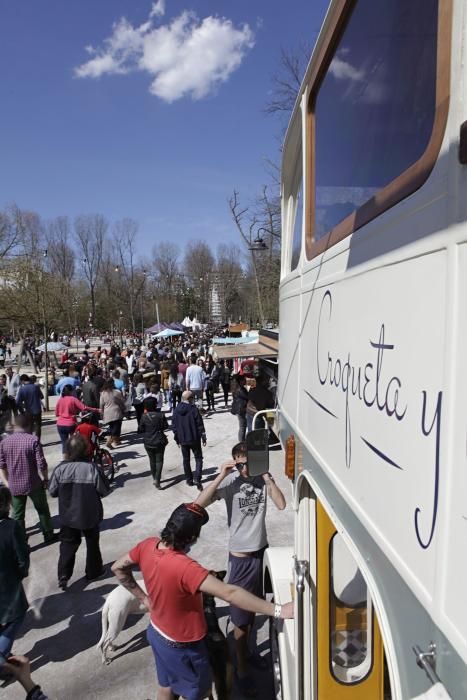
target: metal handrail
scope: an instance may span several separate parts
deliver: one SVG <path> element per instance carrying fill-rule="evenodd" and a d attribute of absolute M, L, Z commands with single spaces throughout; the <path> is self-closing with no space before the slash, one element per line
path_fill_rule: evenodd
<path fill-rule="evenodd" d="M 298 700 L 304 700 L 304 609 L 304 602 L 303 602 L 305 586 L 305 581 L 308 571 L 308 562 L 305 560 L 299 560 L 294 555 L 295 565 L 296 581 L 297 603 L 297 648 L 296 652 L 297 664 L 297 668 Z"/>
<path fill-rule="evenodd" d="M 277 406 L 276 408 L 273 408 L 261 410 L 256 412 L 253 417 L 252 428 L 252 430 L 255 430 L 255 425 L 257 417 L 264 414 L 273 413 L 277 414 L 278 410 Z"/>

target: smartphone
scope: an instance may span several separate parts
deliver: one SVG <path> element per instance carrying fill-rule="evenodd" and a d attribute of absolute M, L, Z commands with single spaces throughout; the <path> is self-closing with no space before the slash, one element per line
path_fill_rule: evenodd
<path fill-rule="evenodd" d="M 249 432 L 246 437 L 247 449 L 248 472 L 249 476 L 258 476 L 267 473 L 269 470 L 269 449 L 268 445 L 269 433 L 268 429 L 260 429 Z"/>

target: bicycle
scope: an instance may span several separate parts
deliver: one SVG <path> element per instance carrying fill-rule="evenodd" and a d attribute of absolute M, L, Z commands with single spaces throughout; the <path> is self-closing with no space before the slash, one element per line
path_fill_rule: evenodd
<path fill-rule="evenodd" d="M 117 465 L 114 460 L 113 455 L 106 448 L 102 447 L 97 443 L 94 450 L 93 461 L 98 469 L 110 483 L 113 481 Z"/>
<path fill-rule="evenodd" d="M 79 423 L 77 431 L 83 434 L 83 427 L 88 429 L 83 435 L 90 445 L 90 453 L 92 462 L 109 483 L 113 481 L 115 473 L 118 469 L 117 464 L 109 450 L 99 444 L 102 434 L 107 426 L 104 426 L 104 430 L 99 435 L 96 431 L 96 428 L 90 426 L 88 422 L 92 414 L 90 413 L 82 413 L 79 417 Z"/>

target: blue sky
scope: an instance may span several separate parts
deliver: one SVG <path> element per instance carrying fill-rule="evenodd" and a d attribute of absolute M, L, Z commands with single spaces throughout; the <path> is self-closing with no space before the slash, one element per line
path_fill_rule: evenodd
<path fill-rule="evenodd" d="M 43 218 L 101 212 L 110 222 L 129 216 L 140 222 L 139 245 L 141 253 L 162 239 L 182 243 L 190 239 L 205 239 L 214 246 L 219 242 L 239 242 L 226 202 L 234 187 L 244 200 L 253 198 L 267 179 L 262 159 L 277 157 L 280 131 L 278 122 L 261 112 L 271 89 L 271 76 L 278 67 L 281 46 L 291 48 L 314 41 L 328 4 L 327 0 L 298 0 L 287 3 L 277 0 L 157 0 L 0 0 L 0 71 L 2 98 L 0 117 L 0 208 L 14 201 L 21 207 L 37 211 Z"/>

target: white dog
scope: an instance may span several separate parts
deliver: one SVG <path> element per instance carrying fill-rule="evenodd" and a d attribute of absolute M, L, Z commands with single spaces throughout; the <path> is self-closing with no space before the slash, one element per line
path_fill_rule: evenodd
<path fill-rule="evenodd" d="M 108 596 L 102 610 L 102 635 L 97 645 L 102 655 L 102 663 L 110 664 L 111 660 L 108 656 L 108 651 L 115 651 L 114 642 L 122 630 L 129 614 L 143 614 L 148 612 L 147 608 L 129 591 L 121 585 L 118 585 Z M 136 583 L 146 592 L 147 592 L 143 579 L 139 579 Z"/>

